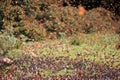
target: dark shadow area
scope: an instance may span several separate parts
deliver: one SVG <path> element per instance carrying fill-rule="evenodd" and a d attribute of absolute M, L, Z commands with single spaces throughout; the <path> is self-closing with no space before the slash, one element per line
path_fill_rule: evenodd
<path fill-rule="evenodd" d="M 75 6 L 73 7 L 77 7 L 81 5 L 83 6 L 88 10 L 98 7 L 102 7 L 106 9 L 111 11 L 112 12 L 116 14 L 114 15 L 119 15 L 120 17 L 120 1 L 116 0 L 68 0 L 70 5 Z M 65 3 L 65 1 L 62 3 L 67 5 L 67 3 Z"/>

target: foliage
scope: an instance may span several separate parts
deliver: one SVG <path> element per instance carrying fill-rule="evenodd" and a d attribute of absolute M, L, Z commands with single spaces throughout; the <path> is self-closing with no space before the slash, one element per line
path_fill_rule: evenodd
<path fill-rule="evenodd" d="M 102 1 L 90 0 L 91 1 L 71 0 L 10 0 L 4 1 L 6 0 L 0 0 L 0 20 L 2 27 L 0 26 L 1 30 L 0 32 L 5 32 L 9 33 L 7 34 L 0 33 L 0 55 L 4 55 L 13 59 L 15 62 L 8 66 L 0 66 L 0 75 L 2 79 L 13 80 L 19 79 L 26 80 L 36 79 L 37 80 L 65 80 L 63 79 L 78 80 L 99 79 L 105 80 L 110 79 L 115 80 L 119 80 L 120 66 L 119 68 L 120 61 L 119 59 L 120 55 L 119 35 L 113 33 L 116 26 L 116 33 L 120 33 L 119 29 L 119 25 L 117 26 L 113 25 L 113 23 L 116 24 L 119 19 L 115 18 L 114 14 L 107 10 L 108 6 L 114 8 L 120 5 L 112 6 L 118 2 L 113 0 L 113 3 L 105 5 Z M 84 8 L 82 15 L 80 15 L 80 9 L 78 8 L 80 3 L 83 5 L 79 7 Z M 103 7 L 96 8 L 100 4 Z M 115 12 L 119 13 L 119 10 Z M 95 5 L 96 2 L 98 5 Z M 94 7 L 94 9 L 91 8 Z"/>
<path fill-rule="evenodd" d="M 33 2 L 31 1 L 33 0 L 12 0 L 11 4 L 15 6 L 16 5 L 22 6 L 23 5 L 28 5 Z"/>
<path fill-rule="evenodd" d="M 71 0 L 40 0 L 42 1 L 36 0 L 14 0 L 10 1 L 1 1 L 1 5 L 3 2 L 2 8 L 4 11 L 3 13 L 5 14 L 4 21 L 3 30 L 4 28 L 7 32 L 12 26 L 13 28 L 13 34 L 16 36 L 23 35 L 30 39 L 32 38 L 35 40 L 41 40 L 40 37 L 43 38 L 43 37 L 52 39 L 59 38 L 65 36 L 69 36 L 74 34 L 85 33 L 90 33 L 100 31 L 105 31 L 110 29 L 114 29 L 111 27 L 114 25 L 110 24 L 114 22 L 113 17 L 114 19 L 114 15 L 110 12 L 103 8 L 96 8 L 89 10 L 85 10 L 85 14 L 82 16 L 79 15 L 79 11 L 78 7 L 73 6 L 72 4 L 76 4 L 77 1 Z M 38 26 L 41 25 L 42 25 L 42 29 Z M 3 21 L 1 19 L 2 23 L 3 25 Z M 39 37 L 36 36 L 37 33 Z M 23 28 L 23 29 L 21 28 L 22 26 Z M 47 35 L 44 34 L 48 33 L 47 34 Z M 6 7 L 4 6 L 7 5 Z M 45 36 L 42 36 L 43 35 Z"/>
<path fill-rule="evenodd" d="M 8 51 L 16 47 L 17 46 L 18 47 L 20 45 L 16 45 L 17 43 L 17 39 L 13 36 L 0 36 L 0 47 L 3 52 L 2 55 L 4 55 L 8 53 Z"/>
<path fill-rule="evenodd" d="M 20 37 L 20 35 L 24 35 L 24 36 L 28 37 L 29 40 L 33 40 L 32 39 L 36 41 L 42 40 L 45 36 L 46 35 L 45 31 L 39 28 L 33 27 L 21 27 L 15 30 L 15 34 L 18 35 L 19 39 Z"/>
<path fill-rule="evenodd" d="M 14 28 L 19 27 L 24 27 L 25 25 L 25 23 L 23 22 L 17 22 L 19 23 L 14 23 L 13 26 Z"/>
<path fill-rule="evenodd" d="M 10 11 L 7 17 L 8 20 L 13 20 L 17 22 L 21 21 L 23 19 L 19 16 L 22 14 L 22 10 L 20 8 L 16 8 L 11 10 Z"/>
<path fill-rule="evenodd" d="M 106 10 L 102 8 L 96 8 L 89 11 L 86 11 L 86 14 L 82 16 L 81 16 L 77 13 L 79 12 L 77 8 L 69 6 L 65 7 L 59 7 L 55 5 L 49 6 L 48 4 L 47 7 L 44 8 L 44 12 L 43 10 L 40 14 L 39 13 L 36 17 L 37 20 L 41 21 L 44 25 L 45 29 L 52 34 L 52 33 L 56 33 L 57 34 L 53 34 L 58 37 L 60 32 L 67 34 L 65 35 L 77 34 L 78 32 L 85 33 L 89 33 L 93 32 L 104 31 L 112 29 L 112 25 L 111 23 L 113 22 L 113 18 L 114 18 L 113 14 Z"/>
<path fill-rule="evenodd" d="M 43 21 L 43 23 L 47 31 L 50 32 L 54 33 L 55 32 L 58 37 L 60 32 L 64 33 L 63 32 L 68 35 L 70 35 L 76 32 L 76 29 L 79 28 L 79 24 L 78 17 L 79 17 L 77 13 L 77 9 L 73 7 L 64 7 L 60 8 L 57 6 L 48 6 L 48 7 L 45 11 L 45 12 L 40 15 L 39 14 L 36 18 L 41 21 Z M 73 11 L 74 9 L 74 13 Z"/>

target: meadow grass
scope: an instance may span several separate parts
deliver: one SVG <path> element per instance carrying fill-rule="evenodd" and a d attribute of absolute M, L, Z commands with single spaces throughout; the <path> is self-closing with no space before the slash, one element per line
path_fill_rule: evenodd
<path fill-rule="evenodd" d="M 76 54 L 82 54 L 80 55 L 85 54 L 83 55 L 87 54 L 91 54 L 93 55 L 97 54 L 100 55 L 109 54 L 107 55 L 111 54 L 111 57 L 113 53 L 114 54 L 118 55 L 120 54 L 116 54 L 120 52 L 120 50 L 117 50 L 115 47 L 115 45 L 119 43 L 119 36 L 115 34 L 82 34 L 84 35 L 77 36 L 78 42 L 79 40 L 80 45 L 73 45 L 69 42 L 71 42 L 71 40 L 75 39 L 76 35 L 74 38 L 74 36 L 69 38 L 65 38 L 60 40 L 54 40 L 48 41 L 46 47 L 42 48 L 40 48 L 40 52 L 42 53 L 39 53 L 39 55 L 44 54 L 48 55 L 49 57 L 49 55 L 58 56 L 69 54 L 69 55 L 73 54 L 71 55 Z"/>
<path fill-rule="evenodd" d="M 105 64 L 111 67 L 116 68 L 120 68 L 120 50 L 117 50 L 115 47 L 115 45 L 119 43 L 119 36 L 116 34 L 102 34 L 96 33 L 98 34 L 84 34 L 76 36 L 74 36 L 67 38 L 53 40 L 49 40 L 40 42 L 38 43 L 41 43 L 41 48 L 33 50 L 33 51 L 37 56 L 38 57 L 43 57 L 45 56 L 54 58 L 59 57 L 66 57 L 72 60 L 76 59 L 81 60 L 85 60 L 97 63 L 104 64 Z M 42 75 L 42 76 L 46 77 L 56 74 L 54 75 L 59 75 L 70 74 L 76 71 L 74 70 L 65 69 L 55 72 L 55 74 L 53 70 L 44 70 L 43 68 Z M 8 56 L 16 59 L 22 57 L 25 52 L 24 49 L 22 47 L 18 50 L 16 50 L 16 49 L 9 52 L 7 55 Z M 71 41 L 75 41 L 73 40 L 77 39 L 77 43 L 79 43 L 79 45 L 73 44 L 71 44 Z M 32 42 L 24 44 L 25 45 L 30 46 L 35 43 Z M 66 61 L 62 60 L 64 64 Z M 26 51 L 27 54 L 31 54 L 29 53 L 27 53 Z M 20 54 L 21 52 L 21 56 Z"/>

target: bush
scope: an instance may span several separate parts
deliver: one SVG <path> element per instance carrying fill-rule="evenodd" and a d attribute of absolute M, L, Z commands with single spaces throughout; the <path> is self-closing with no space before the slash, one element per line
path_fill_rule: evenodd
<path fill-rule="evenodd" d="M 59 7 L 55 5 L 51 6 L 48 6 L 45 11 L 36 17 L 36 19 L 42 21 L 44 26 L 47 31 L 47 32 L 56 33 L 57 36 L 58 38 L 60 33 L 64 33 L 68 35 L 70 35 L 76 33 L 76 31 L 80 31 L 82 29 L 78 29 L 81 27 L 79 23 L 80 19 L 79 20 L 78 10 L 77 8 L 71 7 L 70 6 L 64 7 Z"/>
<path fill-rule="evenodd" d="M 83 25 L 82 29 L 84 33 L 88 34 L 89 33 L 94 32 L 94 29 L 93 24 L 89 23 L 91 24 L 85 25 Z"/>
<path fill-rule="evenodd" d="M 32 4 L 33 0 L 12 0 L 11 4 L 14 6 L 18 5 L 19 6 L 26 5 L 27 6 L 31 4 Z"/>
<path fill-rule="evenodd" d="M 36 19 L 42 22 L 44 26 L 47 31 L 47 32 L 51 33 L 56 33 L 57 38 L 58 36 L 59 38 L 59 33 L 64 33 L 68 36 L 73 34 L 77 34 L 79 32 L 88 33 L 100 31 L 109 30 L 112 28 L 111 22 L 112 23 L 113 14 L 112 13 L 108 11 L 103 8 L 97 8 L 87 11 L 86 12 L 83 16 L 81 16 L 78 14 L 79 10 L 77 8 L 69 6 L 64 7 L 60 7 L 56 5 L 48 5 L 47 8 L 44 8 L 44 11 L 36 16 Z M 52 34 L 54 35 L 56 35 L 54 34 Z"/>
<path fill-rule="evenodd" d="M 46 31 L 45 30 L 38 27 L 33 26 L 31 27 L 20 27 L 15 29 L 14 31 L 14 35 L 16 35 L 19 39 L 21 34 L 22 35 L 23 35 L 27 38 L 29 39 L 26 39 L 26 40 L 30 39 L 28 40 L 33 40 L 38 41 L 43 39 L 46 35 Z"/>
<path fill-rule="evenodd" d="M 44 32 L 45 34 L 45 32 L 40 29 L 33 29 L 31 30 L 27 32 L 26 32 L 28 37 L 31 39 L 34 39 L 36 41 L 42 40 L 45 36 Z"/>
<path fill-rule="evenodd" d="M 12 20 L 18 22 L 20 22 L 22 19 L 20 15 L 22 15 L 22 9 L 20 8 L 16 8 L 11 10 L 10 11 L 7 17 L 8 20 Z"/>
<path fill-rule="evenodd" d="M 47 38 L 60 38 L 65 36 L 69 36 L 74 34 L 85 33 L 89 33 L 97 31 L 101 31 L 107 29 L 105 30 L 111 29 L 112 24 L 111 24 L 113 20 L 111 19 L 113 18 L 111 13 L 108 11 L 102 8 L 97 8 L 89 10 L 90 11 L 85 10 L 86 13 L 82 16 L 81 16 L 77 13 L 80 12 L 78 8 L 73 6 L 72 4 L 78 3 L 76 2 L 83 3 L 77 0 L 37 0 L 11 0 L 13 1 L 8 1 L 8 3 L 12 3 L 9 6 L 5 7 L 5 5 L 3 6 L 5 15 L 4 22 L 4 26 L 3 26 L 4 30 L 5 30 L 10 32 L 11 27 L 13 27 L 13 34 L 16 36 L 23 35 L 28 38 L 31 39 L 33 39 L 37 41 L 40 40 L 46 36 L 46 31 L 47 33 Z M 0 10 L 0 17 L 0 25 L 3 25 L 3 14 L 4 15 L 2 10 Z M 43 27 L 41 29 L 40 27 L 41 23 Z M 42 29 L 43 28 L 45 29 Z"/>
<path fill-rule="evenodd" d="M 3 53 L 0 53 L 0 55 L 6 55 L 4 54 L 8 53 L 8 51 L 14 48 L 16 48 L 17 39 L 13 36 L 0 36 L 0 49 L 1 49 Z"/>
<path fill-rule="evenodd" d="M 19 27 L 24 27 L 25 25 L 25 23 L 23 22 L 17 22 L 19 23 L 14 23 L 13 26 L 14 28 Z"/>
<path fill-rule="evenodd" d="M 78 29 L 82 29 L 80 30 L 84 33 L 99 32 L 104 31 L 102 32 L 107 31 L 113 30 L 112 27 L 114 25 L 110 24 L 113 23 L 114 14 L 113 14 L 109 11 L 103 8 L 94 8 L 94 9 L 87 11 L 85 15 L 83 17 L 79 17 L 80 21 L 79 22 L 81 27 Z"/>

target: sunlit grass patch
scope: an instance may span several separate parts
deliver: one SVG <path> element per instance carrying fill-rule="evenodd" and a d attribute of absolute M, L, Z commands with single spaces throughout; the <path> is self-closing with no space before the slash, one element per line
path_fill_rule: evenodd
<path fill-rule="evenodd" d="M 116 54 L 115 56 L 119 57 L 120 56 L 119 54 L 120 50 L 116 50 L 115 46 L 119 41 L 118 35 L 114 34 L 84 34 L 80 36 L 76 36 L 78 41 L 81 45 L 73 45 L 70 43 L 68 43 L 72 41 L 70 40 L 75 38 L 76 37 L 67 38 L 63 40 L 65 42 L 60 44 L 62 45 L 59 45 L 59 41 L 61 40 L 57 40 L 54 42 L 53 40 L 53 43 L 55 43 L 54 45 L 50 45 L 50 47 L 48 43 L 48 45 L 49 47 L 41 49 L 43 52 L 41 54 L 43 53 L 44 54 L 47 56 L 51 56 L 49 55 L 56 57 L 60 56 L 69 57 L 70 59 L 74 59 L 78 57 L 83 57 L 89 60 L 94 61 L 92 60 L 97 61 L 101 61 L 101 59 L 105 61 L 106 62 L 105 60 L 106 56 L 110 58 L 108 58 L 109 61 L 112 57 L 112 55 Z M 116 57 L 114 60 L 117 59 Z M 51 41 L 50 44 L 52 44 Z"/>
<path fill-rule="evenodd" d="M 120 42 L 119 41 L 118 35 L 114 34 L 107 34 L 94 33 L 90 34 L 84 34 L 80 35 L 67 38 L 61 39 L 52 40 L 48 40 L 41 42 L 39 42 L 41 46 L 41 47 L 36 49 L 33 45 L 36 43 L 32 43 L 34 42 L 23 44 L 26 45 L 29 47 L 33 46 L 32 47 L 32 49 L 26 54 L 29 54 L 29 52 L 33 52 L 32 51 L 40 57 L 41 55 L 41 57 L 45 55 L 46 56 L 50 56 L 57 57 L 61 56 L 65 57 L 69 57 L 71 59 L 76 59 L 78 57 L 84 57 L 88 59 L 98 61 L 102 59 L 102 60 L 106 60 L 104 59 L 107 55 L 107 57 L 113 58 L 112 57 L 113 54 L 116 60 L 117 58 L 115 57 L 120 57 L 120 50 L 117 50 L 115 47 L 116 44 Z M 8 56 L 14 58 L 16 58 L 20 56 L 20 54 L 26 53 L 26 50 L 25 52 L 23 51 L 27 49 L 24 49 L 24 45 L 23 48 L 11 50 L 7 55 Z M 72 43 L 71 45 L 71 41 L 72 39 L 74 43 L 74 38 L 76 38 L 75 41 L 77 38 L 77 42 L 81 45 L 76 45 L 76 41 L 74 46 Z"/>
<path fill-rule="evenodd" d="M 74 72 L 76 71 L 73 70 L 64 69 L 56 73 L 56 75 L 69 75 L 73 73 Z"/>
<path fill-rule="evenodd" d="M 54 75 L 53 71 L 51 70 L 42 70 L 42 74 L 40 74 L 44 77 L 48 77 Z"/>
<path fill-rule="evenodd" d="M 40 71 L 42 77 L 45 78 L 51 78 L 52 76 L 69 75 L 82 71 L 82 69 L 87 71 L 88 72 L 84 73 L 84 76 L 93 76 L 97 74 L 97 68 L 102 68 L 101 66 L 105 67 L 104 69 L 108 68 L 113 69 L 111 68 L 118 69 L 120 68 L 120 50 L 117 50 L 115 47 L 116 44 L 120 42 L 119 41 L 118 35 L 114 34 L 99 34 L 95 33 L 97 34 L 86 34 L 75 36 L 70 37 L 68 38 L 52 40 L 48 40 L 40 42 L 31 42 L 23 44 L 21 48 L 17 49 L 14 49 L 8 52 L 6 56 L 8 56 L 12 58 L 16 61 L 19 60 L 18 62 L 19 66 L 18 67 L 17 72 L 24 74 L 23 71 L 23 69 L 27 69 L 28 71 L 26 77 L 32 76 L 34 74 L 34 70 L 35 71 Z M 76 45 L 71 44 L 71 40 L 77 37 L 77 39 L 80 44 L 81 45 Z M 31 55 L 31 54 L 31 52 L 33 52 L 38 56 L 36 57 L 31 57 L 25 54 L 27 54 Z M 36 44 L 40 44 L 41 47 L 38 48 L 34 47 L 35 45 Z M 23 62 L 25 61 L 25 63 L 22 63 L 19 64 L 21 58 Z M 29 73 L 30 69 L 33 73 Z M 89 69 L 92 69 L 91 72 L 89 72 Z M 8 67 L 8 69 L 11 69 L 11 67 Z M 32 69 L 35 68 L 35 70 Z M 25 47 L 26 49 L 23 48 Z M 92 71 L 93 69 L 93 73 Z M 26 48 L 27 47 L 29 48 Z M 26 50 L 27 49 L 29 50 Z M 28 58 L 30 59 L 27 59 Z"/>

